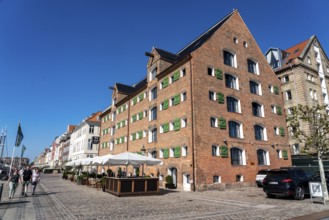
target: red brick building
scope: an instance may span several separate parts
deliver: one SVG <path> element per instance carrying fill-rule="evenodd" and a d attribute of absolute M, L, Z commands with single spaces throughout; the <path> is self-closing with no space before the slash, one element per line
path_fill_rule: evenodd
<path fill-rule="evenodd" d="M 146 54 L 149 58 L 147 65 L 147 77 L 142 81 L 132 86 L 117 83 L 113 88 L 112 101 L 112 106 L 100 116 L 110 115 L 106 125 L 102 122 L 101 130 L 108 129 L 106 133 L 101 133 L 101 142 L 109 142 L 108 146 L 100 149 L 99 154 L 103 155 L 108 153 L 117 154 L 125 151 L 140 152 L 144 147 L 148 156 L 163 159 L 163 165 L 156 167 L 145 167 L 146 174 L 160 175 L 160 184 L 164 186 L 166 175 L 172 175 L 177 189 L 185 190 L 197 190 L 216 189 L 235 185 L 254 184 L 256 174 L 259 169 L 277 168 L 281 166 L 290 166 L 291 162 L 283 108 L 283 98 L 278 94 L 280 82 L 266 60 L 256 42 L 237 10 L 236 9 L 183 49 L 175 54 L 154 47 L 151 52 Z"/>

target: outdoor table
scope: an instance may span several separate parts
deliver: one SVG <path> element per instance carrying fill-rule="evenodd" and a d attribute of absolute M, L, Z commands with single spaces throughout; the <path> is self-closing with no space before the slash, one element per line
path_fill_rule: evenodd
<path fill-rule="evenodd" d="M 107 177 L 106 181 L 105 190 L 105 191 L 115 195 L 118 196 L 144 195 L 149 194 L 155 194 L 159 193 L 159 178 L 139 177 L 120 178 L 112 177 Z"/>

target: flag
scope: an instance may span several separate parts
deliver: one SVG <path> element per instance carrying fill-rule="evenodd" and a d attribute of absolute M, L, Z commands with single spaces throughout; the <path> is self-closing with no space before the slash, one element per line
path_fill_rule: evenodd
<path fill-rule="evenodd" d="M 20 146 L 21 142 L 22 141 L 24 136 L 23 135 L 22 130 L 19 122 L 18 129 L 16 139 L 15 146 L 18 147 Z"/>
<path fill-rule="evenodd" d="M 22 158 L 24 153 L 26 149 L 25 145 L 22 145 L 21 158 Z"/>

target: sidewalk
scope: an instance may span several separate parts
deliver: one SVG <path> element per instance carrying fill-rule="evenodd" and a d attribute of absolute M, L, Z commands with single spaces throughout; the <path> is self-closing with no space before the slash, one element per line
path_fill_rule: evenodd
<path fill-rule="evenodd" d="M 21 184 L 17 190 L 14 199 L 8 200 L 8 186 L 5 186 L 2 195 L 2 199 L 0 205 L 0 220 L 47 220 L 66 219 L 71 220 L 80 219 L 84 220 L 109 219 L 138 219 L 142 220 L 167 219 L 224 219 L 237 220 L 246 219 L 251 220 L 255 219 L 278 220 L 284 219 L 303 220 L 329 219 L 329 205 L 317 204 L 311 204 L 309 198 L 301 201 L 289 199 L 269 199 L 258 187 L 241 188 L 232 190 L 218 191 L 192 192 L 182 192 L 162 190 L 160 195 L 125 197 L 119 197 L 82 185 L 77 185 L 70 181 L 61 179 L 61 175 L 42 174 L 41 178 L 41 182 L 37 187 L 36 193 L 33 197 L 29 188 L 28 197 L 20 196 L 21 188 Z"/>

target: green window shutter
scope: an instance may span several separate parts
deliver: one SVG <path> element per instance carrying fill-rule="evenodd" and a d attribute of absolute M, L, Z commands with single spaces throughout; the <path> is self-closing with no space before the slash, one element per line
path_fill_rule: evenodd
<path fill-rule="evenodd" d="M 226 119 L 222 117 L 220 118 L 219 119 L 219 128 L 225 130 L 226 130 Z"/>
<path fill-rule="evenodd" d="M 221 69 L 217 69 L 215 70 L 216 74 L 215 72 L 217 79 L 218 79 L 222 80 L 223 78 L 222 70 Z"/>
<path fill-rule="evenodd" d="M 224 104 L 224 94 L 219 92 L 217 94 L 217 99 L 218 103 L 223 104 Z"/>
<path fill-rule="evenodd" d="M 124 143 L 124 136 L 122 136 L 121 139 L 121 143 Z"/>
<path fill-rule="evenodd" d="M 282 111 L 281 107 L 277 106 L 277 113 L 278 115 L 282 115 Z"/>
<path fill-rule="evenodd" d="M 125 120 L 123 120 L 122 123 L 122 127 L 125 127 Z"/>
<path fill-rule="evenodd" d="M 174 96 L 174 105 L 178 105 L 180 102 L 180 94 L 178 94 Z"/>
<path fill-rule="evenodd" d="M 137 102 L 137 97 L 134 97 L 133 100 L 133 104 L 134 106 Z"/>
<path fill-rule="evenodd" d="M 132 121 L 135 122 L 136 122 L 137 116 L 138 115 L 133 115 L 132 117 Z"/>
<path fill-rule="evenodd" d="M 123 105 L 122 107 L 124 112 L 126 109 L 126 105 Z"/>
<path fill-rule="evenodd" d="M 138 131 L 138 138 L 141 139 L 143 138 L 143 131 Z"/>
<path fill-rule="evenodd" d="M 227 158 L 228 156 L 228 147 L 224 145 L 222 146 L 221 147 L 221 155 L 223 158 Z"/>
<path fill-rule="evenodd" d="M 181 121 L 180 118 L 178 118 L 174 120 L 174 130 L 176 131 L 180 130 L 181 125 Z"/>
<path fill-rule="evenodd" d="M 143 93 L 139 95 L 139 100 L 142 101 L 144 97 L 144 93 Z"/>
<path fill-rule="evenodd" d="M 143 112 L 139 112 L 138 115 L 139 120 L 143 119 Z"/>
<path fill-rule="evenodd" d="M 165 133 L 169 131 L 169 123 L 165 123 L 163 126 L 163 132 Z"/>
<path fill-rule="evenodd" d="M 181 156 L 181 150 L 180 146 L 178 146 L 174 148 L 174 157 L 177 158 Z"/>
<path fill-rule="evenodd" d="M 174 73 L 174 77 L 173 80 L 176 81 L 180 78 L 180 74 L 179 71 L 177 71 Z"/>
<path fill-rule="evenodd" d="M 288 154 L 287 150 L 283 150 L 282 153 L 284 160 L 288 160 Z"/>
<path fill-rule="evenodd" d="M 279 130 L 281 136 L 285 136 L 285 129 L 282 127 L 280 127 Z"/>
<path fill-rule="evenodd" d="M 169 77 L 166 77 L 163 81 L 163 88 L 166 88 L 169 84 Z"/>
<path fill-rule="evenodd" d="M 120 127 L 120 122 L 118 122 L 117 124 L 118 130 Z"/>
<path fill-rule="evenodd" d="M 170 149 L 167 148 L 163 149 L 163 158 L 167 159 L 168 157 L 169 159 L 169 150 Z"/>
<path fill-rule="evenodd" d="M 169 100 L 167 98 L 163 103 L 163 110 L 168 109 L 169 104 Z"/>
<path fill-rule="evenodd" d="M 119 144 L 120 138 L 116 138 L 116 143 Z"/>
<path fill-rule="evenodd" d="M 279 90 L 278 86 L 274 86 L 273 89 L 275 94 L 278 95 L 279 95 Z"/>
<path fill-rule="evenodd" d="M 132 140 L 136 140 L 136 133 L 132 133 Z"/>

